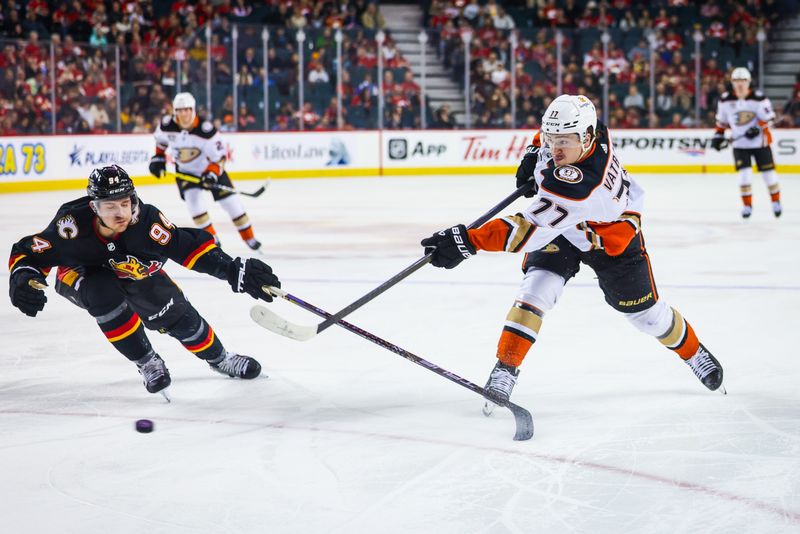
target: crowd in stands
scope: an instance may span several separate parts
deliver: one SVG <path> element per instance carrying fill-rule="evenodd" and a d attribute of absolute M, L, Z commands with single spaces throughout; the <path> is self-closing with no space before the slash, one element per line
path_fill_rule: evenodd
<path fill-rule="evenodd" d="M 375 128 L 379 121 L 378 46 L 374 32 L 384 30 L 387 39 L 380 45 L 383 59 L 383 125 L 388 128 L 419 128 L 422 112 L 429 114 L 428 126 L 450 128 L 457 126 L 448 106 L 422 111 L 419 87 L 407 61 L 398 50 L 378 4 L 364 0 L 29 0 L 8 0 L 0 11 L 0 135 L 50 133 L 151 132 L 162 115 L 170 112 L 172 96 L 180 89 L 196 94 L 199 116 L 211 118 L 222 131 L 264 130 L 264 115 L 269 115 L 270 130 Z M 730 67 L 742 65 L 755 69 L 756 34 L 760 28 L 768 30 L 787 12 L 779 6 L 783 0 L 657 0 L 649 2 L 630 0 L 537 0 L 502 2 L 495 0 L 432 0 L 423 3 L 431 43 L 459 83 L 469 68 L 473 127 L 536 127 L 541 114 L 556 93 L 556 30 L 563 32 L 562 92 L 588 94 L 601 108 L 604 65 L 609 71 L 609 124 L 616 127 L 667 126 L 693 126 L 696 97 L 703 111 L 700 126 L 712 125 L 714 110 Z M 696 29 L 704 35 L 700 94 L 696 96 L 692 36 Z M 800 108 L 797 88 L 786 107 L 783 123 L 798 125 Z M 650 35 L 656 41 L 655 95 L 649 95 Z M 516 59 L 516 121 L 511 116 L 511 54 Z M 335 32 L 342 29 L 342 66 L 337 65 Z M 470 65 L 465 65 L 464 33 L 471 32 Z M 612 38 L 604 61 L 600 36 L 606 29 Z M 262 28 L 270 28 L 266 65 L 263 59 Z M 303 76 L 304 104 L 298 107 L 299 76 Z M 338 66 L 341 70 L 341 111 L 337 99 Z M 510 51 L 511 32 L 518 34 L 518 47 Z M 307 36 L 301 45 L 296 38 L 299 30 Z M 264 110 L 265 79 L 269 98 Z M 652 98 L 656 113 L 648 115 Z"/>
<path fill-rule="evenodd" d="M 533 0 L 520 7 L 510 2 L 505 6 L 496 0 L 432 0 L 426 11 L 428 26 L 433 29 L 436 44 L 455 81 L 464 82 L 464 68 L 470 68 L 472 113 L 479 126 L 509 126 L 511 66 L 510 28 L 515 28 L 519 39 L 515 49 L 518 123 L 533 128 L 557 91 L 557 31 L 562 35 L 562 92 L 587 94 L 598 104 L 598 112 L 603 114 L 603 67 L 609 72 L 607 120 L 612 127 L 681 127 L 713 125 L 717 100 L 726 89 L 726 75 L 734 66 L 745 66 L 757 72 L 757 36 L 760 28 L 767 32 L 795 5 L 777 0 L 707 0 L 700 2 L 681 0 L 642 1 L 630 0 L 583 1 L 579 0 Z M 697 95 L 694 58 L 695 32 L 702 36 L 700 90 Z M 655 95 L 650 95 L 650 39 L 655 43 Z M 470 65 L 465 67 L 464 33 L 470 34 Z M 601 36 L 606 30 L 611 39 L 604 57 Z M 695 120 L 696 98 L 702 111 L 698 125 Z M 655 113 L 650 114 L 651 97 Z"/>

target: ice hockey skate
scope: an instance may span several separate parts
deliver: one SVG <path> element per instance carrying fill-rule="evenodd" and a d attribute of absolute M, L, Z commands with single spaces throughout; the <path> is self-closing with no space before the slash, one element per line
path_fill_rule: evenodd
<path fill-rule="evenodd" d="M 153 393 L 160 393 L 168 400 L 170 399 L 164 390 L 171 384 L 171 378 L 169 372 L 164 362 L 158 355 L 153 353 L 148 359 L 141 363 L 137 362 L 139 372 L 143 379 L 144 384 L 148 392 Z"/>
<path fill-rule="evenodd" d="M 519 372 L 518 368 L 507 365 L 498 360 L 492 371 L 488 380 L 484 388 L 485 390 L 487 399 L 482 410 L 484 415 L 489 417 L 498 404 L 488 399 L 493 399 L 500 403 L 507 402 L 516 383 Z"/>
<path fill-rule="evenodd" d="M 261 372 L 261 365 L 253 358 L 237 354 L 233 352 L 227 351 L 216 360 L 211 360 L 208 362 L 210 367 L 221 374 L 234 378 L 251 379 L 258 377 Z"/>
<path fill-rule="evenodd" d="M 776 218 L 780 217 L 782 213 L 782 209 L 781 202 L 779 201 L 773 201 L 772 203 L 772 207 L 773 213 Z"/>
<path fill-rule="evenodd" d="M 251 250 L 255 251 L 259 251 L 262 245 L 261 242 L 254 238 L 246 239 L 246 243 Z"/>
<path fill-rule="evenodd" d="M 741 213 L 742 218 L 746 219 L 750 217 L 752 214 L 752 206 L 746 205 L 745 204 L 742 208 Z"/>
<path fill-rule="evenodd" d="M 709 390 L 714 391 L 718 389 L 725 395 L 727 391 L 722 387 L 723 374 L 723 370 L 720 364 L 701 343 L 698 350 L 692 357 L 685 361 L 690 367 L 694 373 L 698 378 Z"/>

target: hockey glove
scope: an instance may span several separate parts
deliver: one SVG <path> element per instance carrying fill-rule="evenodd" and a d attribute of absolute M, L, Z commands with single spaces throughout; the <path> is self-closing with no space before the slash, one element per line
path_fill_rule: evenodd
<path fill-rule="evenodd" d="M 529 181 L 534 180 L 534 172 L 538 159 L 539 148 L 533 145 L 529 145 L 526 149 L 526 151 L 521 163 L 518 168 L 516 174 L 516 188 L 520 187 Z M 523 195 L 528 198 L 532 198 L 538 192 L 538 185 L 536 185 Z"/>
<path fill-rule="evenodd" d="M 43 289 L 38 289 L 32 286 L 31 282 L 46 285 L 46 280 L 42 273 L 32 268 L 23 267 L 15 270 L 10 277 L 10 284 L 9 293 L 12 304 L 28 316 L 33 317 L 44 308 L 47 298 Z"/>
<path fill-rule="evenodd" d="M 720 132 L 716 132 L 711 141 L 711 146 L 714 150 L 719 151 L 724 147 L 725 143 L 724 133 Z"/>
<path fill-rule="evenodd" d="M 431 262 L 434 266 L 447 269 L 451 269 L 455 267 L 470 256 L 475 255 L 477 251 L 475 247 L 470 241 L 468 236 L 467 229 L 462 223 L 451 228 L 435 233 L 430 237 L 422 240 L 421 243 L 425 249 L 425 254 L 432 254 L 432 258 Z"/>
<path fill-rule="evenodd" d="M 151 158 L 149 166 L 149 172 L 157 178 L 161 178 L 166 171 L 166 158 L 162 155 L 156 155 Z"/>
<path fill-rule="evenodd" d="M 201 186 L 207 189 L 212 189 L 218 182 L 218 176 L 215 172 L 211 171 L 205 171 L 201 176 Z"/>
<path fill-rule="evenodd" d="M 253 258 L 248 259 L 236 258 L 228 265 L 227 272 L 227 279 L 232 288 L 235 293 L 246 293 L 256 299 L 262 299 L 272 303 L 273 298 L 270 294 L 262 290 L 262 286 L 267 286 L 280 287 L 280 281 L 269 266 L 260 260 Z"/>
<path fill-rule="evenodd" d="M 744 136 L 748 139 L 753 139 L 757 137 L 758 137 L 761 132 L 761 129 L 757 126 L 753 126 L 747 130 L 744 134 Z"/>

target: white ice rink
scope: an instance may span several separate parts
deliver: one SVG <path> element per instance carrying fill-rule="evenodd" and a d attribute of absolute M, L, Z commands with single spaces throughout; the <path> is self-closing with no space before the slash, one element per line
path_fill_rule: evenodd
<path fill-rule="evenodd" d="M 530 442 L 513 442 L 514 418 L 503 408 L 484 419 L 480 397 L 336 326 L 305 343 L 284 339 L 257 327 L 247 315 L 253 299 L 232 293 L 226 283 L 169 265 L 167 269 L 230 349 L 257 357 L 268 376 L 247 383 L 219 376 L 166 335 L 149 334 L 172 373 L 172 404 L 146 392 L 134 367 L 107 343 L 92 318 L 49 290 L 47 308 L 34 320 L 13 309 L 6 296 L 7 270 L 2 273 L 0 377 L 0 532 L 11 533 L 565 533 L 800 533 L 800 357 L 795 336 L 800 330 L 800 177 L 782 176 L 784 215 L 775 221 L 760 177 L 753 183 L 755 212 L 749 221 L 739 219 L 738 180 L 730 176 L 637 176 L 648 193 L 643 225 L 661 297 L 680 310 L 724 367 L 728 396 L 707 391 L 678 357 L 638 331 L 608 305 L 587 268 L 569 283 L 556 309 L 546 316 L 540 340 L 525 360 L 513 400 L 533 413 L 537 432 Z M 262 198 L 245 200 L 269 262 L 292 294 L 334 313 L 415 261 L 421 254 L 419 239 L 451 223 L 469 223 L 512 191 L 513 176 L 275 180 Z M 450 272 L 427 266 L 349 317 L 349 321 L 483 386 L 493 363 L 497 338 L 520 281 L 520 256 L 483 253 Z M 61 203 L 81 195 L 77 191 L 0 196 L 2 252 L 6 258 L 13 241 L 43 228 Z M 160 207 L 176 224 L 191 224 L 174 186 L 139 188 L 141 198 Z M 236 256 L 246 252 L 222 210 L 211 210 L 226 251 Z M 319 319 L 285 301 L 270 308 L 296 322 L 313 325 Z M 153 434 L 135 433 L 134 421 L 150 417 L 157 427 Z M 256 182 L 240 182 L 241 189 L 255 189 Z"/>

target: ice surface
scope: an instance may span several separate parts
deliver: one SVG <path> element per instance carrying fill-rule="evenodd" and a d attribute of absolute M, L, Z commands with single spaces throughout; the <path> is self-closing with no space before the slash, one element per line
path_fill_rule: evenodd
<path fill-rule="evenodd" d="M 146 392 L 134 367 L 109 346 L 90 317 L 48 289 L 48 307 L 34 320 L 22 315 L 2 297 L 0 320 L 5 327 L 0 348 L 0 515 L 3 532 L 58 533 L 441 533 L 800 532 L 800 365 L 796 344 L 799 322 L 800 177 L 782 176 L 784 215 L 774 220 L 763 183 L 754 181 L 754 217 L 739 219 L 738 180 L 733 176 L 637 176 L 648 193 L 643 225 L 661 296 L 691 321 L 701 339 L 724 365 L 728 396 L 707 391 L 676 356 L 637 330 L 607 304 L 587 268 L 567 286 L 561 302 L 545 319 L 541 337 L 524 364 L 513 400 L 533 412 L 537 434 L 528 442 L 513 442 L 514 423 L 510 411 L 498 409 L 490 419 L 480 415 L 481 397 L 335 326 L 306 343 L 284 339 L 259 328 L 247 317 L 253 299 L 232 293 L 225 283 L 169 265 L 168 269 L 228 348 L 257 357 L 269 376 L 248 383 L 219 376 L 166 335 L 149 335 L 172 372 L 171 405 Z M 420 256 L 419 239 L 448 224 L 472 221 L 510 192 L 514 179 L 507 176 L 276 180 L 262 198 L 244 199 L 268 260 L 291 293 L 333 313 L 409 265 Z M 481 385 L 492 368 L 497 337 L 521 277 L 519 256 L 482 253 L 451 272 L 426 267 L 349 317 L 348 321 Z M 74 191 L 0 196 L 1 234 L 6 258 L 12 242 L 45 226 L 59 204 L 81 194 Z M 192 222 L 172 186 L 139 188 L 141 198 L 160 207 L 177 224 Z M 226 250 L 233 255 L 248 253 L 222 210 L 211 209 Z M 316 324 L 318 318 L 283 301 L 270 308 L 300 324 Z M 157 426 L 152 434 L 135 433 L 134 421 L 150 417 Z"/>

